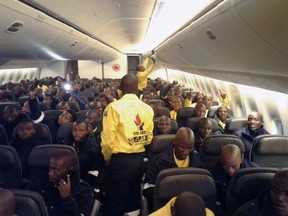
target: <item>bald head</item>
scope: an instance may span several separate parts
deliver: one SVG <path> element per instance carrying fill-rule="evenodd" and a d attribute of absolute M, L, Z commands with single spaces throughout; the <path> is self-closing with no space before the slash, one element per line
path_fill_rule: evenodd
<path fill-rule="evenodd" d="M 183 160 L 187 158 L 193 150 L 194 146 L 195 138 L 193 131 L 189 128 L 185 127 L 181 127 L 177 132 L 175 137 L 174 139 L 174 143 L 175 155 L 178 160 Z"/>
<path fill-rule="evenodd" d="M 251 112 L 248 116 L 248 121 L 247 119 L 248 124 L 248 128 L 252 131 L 255 131 L 259 129 L 263 126 L 264 121 L 263 120 L 263 115 L 259 112 Z"/>
<path fill-rule="evenodd" d="M 175 203 L 175 216 L 205 216 L 206 214 L 205 209 L 205 205 L 201 197 L 191 192 L 183 192 L 177 196 Z"/>
<path fill-rule="evenodd" d="M 136 76 L 132 74 L 128 74 L 123 77 L 122 77 L 120 85 L 120 90 L 122 90 L 122 93 L 123 95 L 128 93 L 135 94 L 137 93 L 138 89 L 138 80 Z"/>
<path fill-rule="evenodd" d="M 238 146 L 232 144 L 228 144 L 224 146 L 223 146 L 221 150 L 221 157 L 220 155 L 222 166 L 225 172 L 230 176 L 231 176 L 238 170 L 239 170 L 243 161 L 241 154 L 241 152 Z"/>
<path fill-rule="evenodd" d="M 11 191 L 3 189 L 0 189 L 0 215 L 3 216 L 13 216 L 14 214 L 15 205 L 16 201 L 14 195 Z"/>

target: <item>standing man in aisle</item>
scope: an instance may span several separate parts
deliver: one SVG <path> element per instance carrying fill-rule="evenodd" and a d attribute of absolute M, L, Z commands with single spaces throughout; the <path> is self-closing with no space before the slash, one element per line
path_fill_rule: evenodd
<path fill-rule="evenodd" d="M 152 51 L 151 55 L 147 56 L 143 64 L 138 64 L 136 68 L 137 72 L 136 77 L 137 75 L 138 81 L 138 96 L 140 96 L 143 92 L 142 93 L 143 89 L 147 86 L 147 80 L 148 76 L 153 70 L 155 66 L 155 59 L 152 55 L 154 54 L 154 51 Z M 148 69 L 147 66 L 148 64 L 150 59 L 153 60 Z"/>
<path fill-rule="evenodd" d="M 138 88 L 138 80 L 133 74 L 126 74 L 121 80 L 120 88 L 122 91 L 123 97 L 117 101 L 110 103 L 106 108 L 103 115 L 103 131 L 101 135 L 102 143 L 101 142 L 102 150 L 107 166 L 107 176 L 104 207 L 104 216 L 122 216 L 125 214 L 131 216 L 137 216 L 140 214 L 141 198 L 141 193 L 140 186 L 143 175 L 143 154 L 145 150 L 144 145 L 149 145 L 153 137 L 153 110 L 150 106 L 139 100 L 136 95 Z"/>

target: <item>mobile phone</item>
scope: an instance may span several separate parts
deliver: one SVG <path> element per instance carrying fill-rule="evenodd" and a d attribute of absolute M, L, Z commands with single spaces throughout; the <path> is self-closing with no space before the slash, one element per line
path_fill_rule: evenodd
<path fill-rule="evenodd" d="M 72 176 L 70 175 L 74 172 L 73 171 L 69 169 L 66 173 L 63 178 L 64 181 L 67 182 L 67 177 L 68 175 Z"/>

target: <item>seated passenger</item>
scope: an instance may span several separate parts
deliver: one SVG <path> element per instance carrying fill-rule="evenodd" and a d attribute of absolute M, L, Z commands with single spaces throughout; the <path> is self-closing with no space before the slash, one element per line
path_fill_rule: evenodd
<path fill-rule="evenodd" d="M 72 153 L 65 151 L 61 151 L 55 155 L 50 159 L 49 168 L 49 173 L 42 175 L 37 175 L 32 178 L 29 185 L 29 189 L 37 192 L 42 195 L 43 198 L 50 216 L 80 216 L 82 215 L 89 216 L 91 213 L 93 198 L 93 193 L 91 189 L 87 183 L 79 179 L 79 175 L 76 174 L 75 168 L 77 164 L 77 160 Z"/>
<path fill-rule="evenodd" d="M 73 124 L 72 131 L 72 136 L 68 137 L 64 140 L 64 144 L 69 145 L 74 147 L 77 153 L 79 161 L 80 167 L 80 175 L 81 179 L 87 181 L 92 188 L 98 188 L 101 192 L 97 198 L 100 200 L 102 199 L 102 191 L 104 165 L 104 158 L 101 152 L 101 146 L 97 146 L 95 142 L 94 136 L 89 135 L 89 124 L 85 121 L 78 120 Z"/>
<path fill-rule="evenodd" d="M 14 195 L 11 191 L 4 189 L 0 188 L 0 215 L 3 216 L 16 216 L 15 211 L 16 200 Z"/>
<path fill-rule="evenodd" d="M 47 91 L 44 95 L 43 100 L 43 102 L 49 106 L 50 108 L 50 109 L 54 110 L 56 109 L 56 105 L 57 105 L 55 100 L 51 94 L 50 93 L 49 91 L 47 94 Z"/>
<path fill-rule="evenodd" d="M 198 103 L 197 103 L 194 109 L 193 116 L 194 117 L 203 117 L 201 118 L 205 117 L 206 112 L 206 108 L 204 104 L 200 102 Z"/>
<path fill-rule="evenodd" d="M 178 195 L 178 196 L 171 199 L 165 206 L 149 215 L 150 216 L 214 216 L 214 214 L 210 209 L 206 208 L 205 209 L 205 204 L 201 197 L 194 193 L 190 192 L 186 191 L 188 192 L 183 192 Z"/>
<path fill-rule="evenodd" d="M 233 215 L 234 216 L 288 216 L 288 198 L 287 194 L 288 188 L 288 169 L 282 169 L 275 174 L 272 181 L 272 187 L 264 191 L 260 194 L 258 198 L 248 202 L 239 207 Z"/>
<path fill-rule="evenodd" d="M 8 105 L 4 108 L 3 115 L 3 116 L 0 122 L 4 127 L 6 131 L 8 139 L 8 141 L 11 141 L 12 137 L 13 139 L 12 134 L 14 129 L 23 118 L 19 113 L 17 107 L 13 105 Z"/>
<path fill-rule="evenodd" d="M 186 99 L 184 101 L 184 107 L 192 107 L 192 93 L 191 92 L 187 92 Z"/>
<path fill-rule="evenodd" d="M 259 112 L 251 112 L 248 116 L 248 121 L 247 119 L 248 125 L 245 127 L 243 127 L 233 132 L 233 134 L 237 136 L 241 139 L 244 144 L 245 148 L 245 153 L 244 157 L 247 159 L 249 158 L 250 151 L 252 147 L 252 145 L 254 138 L 260 135 L 270 134 L 269 133 L 269 132 L 264 129 L 263 124 L 264 123 L 263 119 L 263 115 Z"/>
<path fill-rule="evenodd" d="M 205 117 L 207 117 L 207 114 L 209 110 L 212 106 L 212 96 L 209 95 L 205 95 L 202 100 L 202 103 L 205 105 L 206 109 Z"/>
<path fill-rule="evenodd" d="M 69 109 L 70 109 L 69 103 L 66 101 L 61 101 L 61 102 L 57 104 L 56 109 L 58 110 L 65 111 Z"/>
<path fill-rule="evenodd" d="M 195 134 L 195 147 L 196 151 L 200 153 L 201 152 L 202 144 L 205 139 L 206 138 L 212 135 L 213 135 L 212 128 L 213 125 L 211 120 L 208 118 L 201 118 L 198 123 L 197 126 L 197 128 Z"/>
<path fill-rule="evenodd" d="M 154 127 L 154 136 L 166 134 L 168 134 L 172 133 L 171 120 L 169 117 L 165 116 L 161 116 L 161 118 L 160 116 L 157 123 L 157 127 Z"/>
<path fill-rule="evenodd" d="M 229 182 L 233 174 L 238 170 L 243 168 L 252 167 L 257 167 L 257 164 L 250 162 L 246 161 L 241 154 L 241 152 L 238 146 L 232 144 L 228 144 L 224 146 L 223 146 L 221 150 L 220 160 L 211 171 L 211 173 L 213 176 L 217 189 L 217 204 L 224 210 L 226 210 L 226 196 Z"/>
<path fill-rule="evenodd" d="M 30 113 L 29 101 L 26 101 L 23 105 L 21 109 L 26 112 L 29 112 Z"/>
<path fill-rule="evenodd" d="M 93 110 L 95 110 L 101 113 L 102 115 L 103 111 L 103 105 L 98 101 L 93 101 L 89 103 L 89 108 Z"/>
<path fill-rule="evenodd" d="M 203 93 L 205 92 L 199 91 L 198 91 L 195 96 L 193 100 L 193 102 L 191 106 L 191 107 L 195 107 L 197 104 L 197 103 L 201 102 L 202 104 L 202 100 L 205 94 Z"/>
<path fill-rule="evenodd" d="M 101 113 L 100 113 L 95 110 L 89 110 L 86 114 L 86 122 L 88 122 L 92 128 L 95 138 L 95 142 L 97 146 L 100 146 L 101 142 L 101 133 L 103 129 L 102 122 L 102 117 Z"/>
<path fill-rule="evenodd" d="M 179 96 L 174 96 L 176 97 L 173 97 L 171 105 L 172 106 L 172 110 L 170 112 L 171 119 L 172 119 L 176 120 L 177 116 L 177 113 L 179 109 L 183 107 L 181 99 Z"/>
<path fill-rule="evenodd" d="M 27 162 L 30 154 L 33 148 L 37 146 L 41 145 L 41 141 L 36 137 L 36 130 L 33 121 L 30 119 L 22 119 L 17 126 L 16 136 L 14 137 L 13 138 L 9 144 L 11 146 L 15 148 L 19 156 L 21 162 L 22 168 L 22 183 L 26 183 L 29 176 L 28 175 L 28 166 Z"/>
<path fill-rule="evenodd" d="M 219 128 L 219 132 L 223 134 L 224 134 L 224 130 L 225 128 L 226 122 L 228 119 L 228 110 L 225 106 L 221 106 L 217 109 L 216 114 L 216 120 L 218 124 Z"/>
<path fill-rule="evenodd" d="M 204 168 L 204 165 L 197 152 L 193 151 L 194 145 L 195 140 L 193 131 L 189 128 L 185 127 L 181 127 L 177 132 L 174 141 L 174 145 L 170 148 L 163 152 L 157 155 L 149 162 L 144 182 L 144 186 L 143 195 L 148 199 L 149 212 L 152 212 L 153 208 L 153 193 L 157 176 L 159 172 L 165 169 L 177 167 L 193 167 Z"/>

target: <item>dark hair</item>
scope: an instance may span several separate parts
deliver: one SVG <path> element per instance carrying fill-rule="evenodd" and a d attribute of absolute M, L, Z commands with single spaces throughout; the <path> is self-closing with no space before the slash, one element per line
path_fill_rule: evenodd
<path fill-rule="evenodd" d="M 70 113 L 72 117 L 72 119 L 73 123 L 76 119 L 76 114 L 74 110 L 70 109 L 69 109 L 65 111 Z"/>

